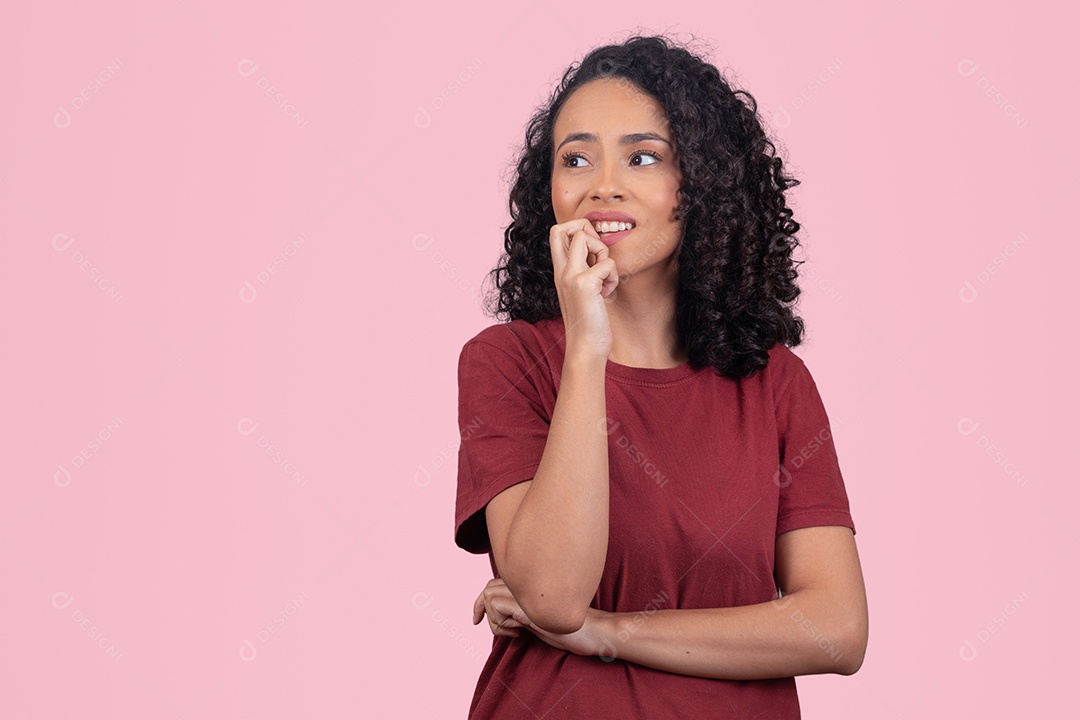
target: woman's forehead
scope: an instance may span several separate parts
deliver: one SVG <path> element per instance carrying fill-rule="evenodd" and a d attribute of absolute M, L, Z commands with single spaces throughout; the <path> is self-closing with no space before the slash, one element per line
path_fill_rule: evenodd
<path fill-rule="evenodd" d="M 599 142 L 598 135 L 630 136 L 646 136 L 650 134 L 672 141 L 666 114 L 658 101 L 632 83 L 621 83 L 609 78 L 592 81 L 575 90 L 564 103 L 555 120 L 554 128 L 557 143 L 562 143 L 566 136 L 575 135 L 576 139 L 588 142 Z M 638 141 L 650 138 L 636 137 Z"/>

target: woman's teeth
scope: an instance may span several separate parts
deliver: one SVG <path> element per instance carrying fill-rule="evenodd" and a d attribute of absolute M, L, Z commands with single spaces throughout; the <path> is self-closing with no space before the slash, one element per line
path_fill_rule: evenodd
<path fill-rule="evenodd" d="M 594 222 L 594 227 L 598 234 L 609 234 L 631 229 L 635 227 L 633 223 L 619 222 Z"/>

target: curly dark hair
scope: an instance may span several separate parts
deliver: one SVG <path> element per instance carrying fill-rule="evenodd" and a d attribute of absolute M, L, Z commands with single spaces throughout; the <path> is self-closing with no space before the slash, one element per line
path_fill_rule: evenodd
<path fill-rule="evenodd" d="M 677 331 L 694 369 L 712 366 L 719 374 L 741 379 L 768 365 L 768 350 L 778 342 L 792 347 L 801 344 L 805 325 L 792 308 L 799 294 L 797 263 L 792 256 L 799 227 L 787 205 L 784 191 L 800 183 L 781 169 L 783 164 L 759 119 L 756 100 L 745 90 L 733 90 L 715 66 L 662 36 L 633 35 L 620 44 L 602 46 L 589 52 L 579 65 L 571 64 L 545 106 L 540 107 L 527 125 L 524 147 L 516 157 L 516 176 L 509 196 L 510 224 L 505 231 L 504 255 L 491 273 L 498 288 L 497 307 L 489 295 L 486 312 L 532 323 L 560 315 L 548 234 L 556 222 L 551 199 L 554 121 L 572 92 L 591 80 L 607 77 L 628 81 L 657 100 L 664 109 L 679 152 L 682 181 L 678 211 L 687 220 L 678 259 Z"/>

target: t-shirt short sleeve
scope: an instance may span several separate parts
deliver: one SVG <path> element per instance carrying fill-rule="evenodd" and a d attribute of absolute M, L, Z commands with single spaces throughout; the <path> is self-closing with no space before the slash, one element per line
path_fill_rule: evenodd
<path fill-rule="evenodd" d="M 542 458 L 550 426 L 550 415 L 544 405 L 544 393 L 540 392 L 541 373 L 522 348 L 504 348 L 491 342 L 473 339 L 466 343 L 460 354 L 458 372 L 458 412 L 461 441 L 459 448 L 455 524 L 455 544 L 471 553 L 479 554 L 491 552 L 484 509 L 491 499 L 510 486 L 533 478 Z M 547 394 L 549 400 L 553 393 L 550 389 Z"/>
<path fill-rule="evenodd" d="M 777 427 L 779 436 L 780 462 L 776 480 L 780 489 L 776 534 L 811 526 L 840 525 L 856 530 L 850 514 L 849 503 L 834 444 L 830 423 L 816 385 L 808 369 L 799 357 L 791 353 L 794 364 L 790 378 L 777 397 Z"/>

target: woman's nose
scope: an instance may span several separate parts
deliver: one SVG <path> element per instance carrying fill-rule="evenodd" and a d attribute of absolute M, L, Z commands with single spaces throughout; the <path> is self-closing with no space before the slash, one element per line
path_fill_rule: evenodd
<path fill-rule="evenodd" d="M 595 181 L 591 189 L 591 195 L 595 198 L 606 198 L 614 196 L 621 196 L 624 191 L 622 169 L 615 162 L 603 161 L 594 175 Z"/>

